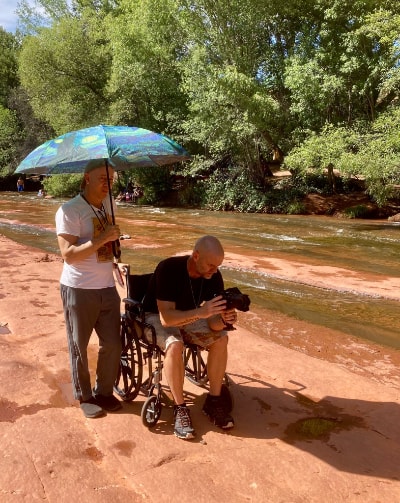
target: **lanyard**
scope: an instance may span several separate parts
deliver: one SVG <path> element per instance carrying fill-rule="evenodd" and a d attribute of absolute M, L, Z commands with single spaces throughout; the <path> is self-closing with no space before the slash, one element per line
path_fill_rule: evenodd
<path fill-rule="evenodd" d="M 90 207 L 95 215 L 103 230 L 105 230 L 105 226 L 109 223 L 108 216 L 103 203 L 102 204 L 100 209 L 98 208 L 95 209 L 81 192 L 81 196 Z M 121 253 L 119 240 L 117 240 L 112 242 L 113 255 L 119 263 L 120 259 Z M 100 212 L 100 217 L 99 215 Z"/>
<path fill-rule="evenodd" d="M 106 211 L 103 202 L 100 209 L 98 208 L 95 209 L 89 202 L 83 194 L 81 194 L 81 196 L 90 207 L 96 217 L 102 228 L 102 230 L 105 230 L 105 225 L 108 224 L 108 220 Z M 99 215 L 100 212 L 100 217 Z"/>

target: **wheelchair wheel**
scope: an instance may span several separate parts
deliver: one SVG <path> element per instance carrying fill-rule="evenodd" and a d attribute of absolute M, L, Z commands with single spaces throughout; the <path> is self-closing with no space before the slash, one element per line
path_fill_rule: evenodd
<path fill-rule="evenodd" d="M 206 364 L 203 359 L 201 354 L 201 350 L 197 346 L 193 345 L 186 345 L 184 352 L 184 356 L 185 376 L 191 383 L 204 388 L 208 381 L 207 368 Z"/>
<path fill-rule="evenodd" d="M 138 395 L 142 383 L 143 365 L 143 360 L 140 343 L 135 331 L 133 331 L 127 322 L 123 319 L 121 326 L 121 335 L 122 349 L 119 368 L 113 391 L 124 401 L 132 401 Z"/>
<path fill-rule="evenodd" d="M 145 402 L 142 408 L 141 414 L 141 418 L 144 425 L 149 428 L 155 426 L 159 419 L 161 414 L 162 405 L 157 396 L 151 395 Z"/>

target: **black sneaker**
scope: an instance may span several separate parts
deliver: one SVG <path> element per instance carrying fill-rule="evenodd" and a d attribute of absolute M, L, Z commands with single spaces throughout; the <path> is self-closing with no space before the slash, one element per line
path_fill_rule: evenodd
<path fill-rule="evenodd" d="M 108 396 L 100 395 L 102 394 L 98 394 L 93 396 L 97 404 L 103 409 L 110 412 L 114 412 L 120 409 L 121 409 L 122 406 L 120 401 L 112 395 Z"/>
<path fill-rule="evenodd" d="M 195 436 L 195 432 L 192 426 L 189 409 L 186 405 L 181 405 L 179 406 L 174 406 L 174 433 L 178 438 L 183 439 L 193 439 Z"/>
<path fill-rule="evenodd" d="M 217 426 L 223 429 L 230 429 L 234 427 L 234 421 L 232 417 L 228 411 L 226 405 L 224 401 L 220 396 L 216 397 L 212 397 L 208 394 L 202 409 L 204 414 L 206 414 L 213 423 Z"/>

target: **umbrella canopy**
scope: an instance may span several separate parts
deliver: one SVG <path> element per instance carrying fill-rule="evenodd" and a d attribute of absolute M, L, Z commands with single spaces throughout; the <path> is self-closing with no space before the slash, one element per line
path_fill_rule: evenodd
<path fill-rule="evenodd" d="M 48 141 L 36 148 L 20 163 L 15 172 L 17 174 L 63 174 L 84 172 L 85 167 L 90 160 L 97 159 L 104 159 L 109 160 L 115 170 L 126 170 L 136 167 L 150 167 L 167 165 L 191 159 L 188 152 L 176 142 L 166 136 L 138 127 L 100 125 L 70 132 Z"/>

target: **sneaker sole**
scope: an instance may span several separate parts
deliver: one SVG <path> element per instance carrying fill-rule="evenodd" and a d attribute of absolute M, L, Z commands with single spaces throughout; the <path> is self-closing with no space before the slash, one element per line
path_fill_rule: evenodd
<path fill-rule="evenodd" d="M 108 405 L 101 402 L 103 401 L 95 396 L 94 397 L 94 398 L 98 404 L 98 406 L 105 410 L 106 411 L 111 412 L 115 412 L 121 409 L 123 407 L 122 406 L 121 402 L 117 401 L 116 401 L 114 405 Z"/>
<path fill-rule="evenodd" d="M 123 405 L 119 405 L 112 408 L 103 406 L 102 407 L 103 409 L 109 412 L 115 412 L 119 410 L 121 410 L 122 406 Z"/>
<path fill-rule="evenodd" d="M 195 438 L 195 434 L 190 433 L 185 436 L 183 436 L 174 431 L 174 434 L 177 438 L 185 440 L 190 440 Z"/>
<path fill-rule="evenodd" d="M 106 415 L 106 413 L 103 409 L 92 404 L 81 404 L 80 407 L 85 417 L 88 418 L 92 419 L 102 417 Z M 92 405 L 92 407 L 85 407 L 85 405 Z"/>
<path fill-rule="evenodd" d="M 216 424 L 215 420 L 205 411 L 203 409 L 203 414 L 207 416 L 209 419 L 211 423 L 212 423 L 219 428 L 224 430 L 228 430 L 233 428 L 234 427 L 234 423 L 233 422 L 229 422 L 227 425 L 223 426 Z"/>

